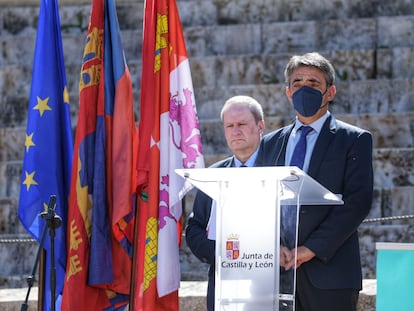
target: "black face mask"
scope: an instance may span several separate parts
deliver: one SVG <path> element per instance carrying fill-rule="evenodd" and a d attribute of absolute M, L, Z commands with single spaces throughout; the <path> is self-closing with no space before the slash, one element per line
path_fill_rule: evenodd
<path fill-rule="evenodd" d="M 325 105 L 321 106 L 322 102 L 323 95 L 326 94 L 327 90 L 322 94 L 319 90 L 306 86 L 302 86 L 300 89 L 293 93 L 292 98 L 294 109 L 301 115 L 305 117 L 310 117 L 315 115 L 319 109 L 323 108 Z"/>

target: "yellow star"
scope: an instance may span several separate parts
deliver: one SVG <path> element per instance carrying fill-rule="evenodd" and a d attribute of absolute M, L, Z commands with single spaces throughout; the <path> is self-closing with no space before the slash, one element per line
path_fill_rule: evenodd
<path fill-rule="evenodd" d="M 39 97 L 37 95 L 37 100 L 38 104 L 32 109 L 37 110 L 41 111 L 40 112 L 40 116 L 42 116 L 45 110 L 51 110 L 53 109 L 49 106 L 48 105 L 49 97 L 43 100 Z"/>
<path fill-rule="evenodd" d="M 27 188 L 27 191 L 29 191 L 31 185 L 38 185 L 38 183 L 34 180 L 34 176 L 35 172 L 30 173 L 30 175 L 26 170 L 25 174 L 26 176 L 24 182 L 23 180 L 23 184 L 25 184 Z"/>
<path fill-rule="evenodd" d="M 66 86 L 65 87 L 63 93 L 63 99 L 64 103 L 69 104 L 69 93 Z"/>
<path fill-rule="evenodd" d="M 25 144 L 26 150 L 26 152 L 28 152 L 30 147 L 35 145 L 33 141 L 33 133 L 29 135 L 26 134 Z"/>
<path fill-rule="evenodd" d="M 48 211 L 48 204 L 47 203 L 43 203 L 44 212 L 47 213 Z"/>

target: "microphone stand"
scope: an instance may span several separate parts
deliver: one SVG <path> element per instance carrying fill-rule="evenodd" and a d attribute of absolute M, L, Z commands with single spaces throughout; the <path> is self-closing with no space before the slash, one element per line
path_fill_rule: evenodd
<path fill-rule="evenodd" d="M 55 311 L 56 289 L 56 272 L 54 244 L 55 233 L 55 229 L 62 225 L 62 219 L 55 213 L 56 203 L 56 195 L 51 195 L 50 197 L 47 211 L 39 214 L 46 222 L 46 226 L 43 227 L 42 235 L 32 271 L 31 275 L 27 277 L 28 289 L 25 300 L 21 307 L 21 311 L 26 311 L 28 308 L 28 300 L 32 286 L 34 285 L 35 275 L 41 252 L 42 251 L 47 229 L 49 227 L 50 245 L 51 243 L 50 252 L 50 258 L 51 262 L 50 273 L 51 304 L 51 311 Z"/>

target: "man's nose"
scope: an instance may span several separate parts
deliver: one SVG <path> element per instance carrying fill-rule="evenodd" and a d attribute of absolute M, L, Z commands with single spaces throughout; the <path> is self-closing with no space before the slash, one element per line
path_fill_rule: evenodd
<path fill-rule="evenodd" d="M 233 134 L 237 134 L 241 132 L 240 127 L 236 125 L 236 127 L 235 125 L 232 129 Z"/>

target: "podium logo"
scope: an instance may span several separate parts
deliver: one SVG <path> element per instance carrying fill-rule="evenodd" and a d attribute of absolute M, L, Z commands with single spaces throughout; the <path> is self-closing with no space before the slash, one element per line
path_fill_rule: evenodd
<path fill-rule="evenodd" d="M 235 260 L 239 258 L 240 252 L 240 245 L 239 236 L 235 234 L 230 234 L 232 235 L 229 235 L 226 241 L 226 255 L 227 259 L 231 260 Z"/>

